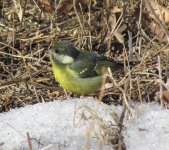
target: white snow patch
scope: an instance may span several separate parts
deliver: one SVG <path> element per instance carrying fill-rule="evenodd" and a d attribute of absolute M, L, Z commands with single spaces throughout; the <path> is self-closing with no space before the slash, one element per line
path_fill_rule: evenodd
<path fill-rule="evenodd" d="M 169 110 L 165 110 L 164 108 L 161 108 L 159 104 L 155 103 L 151 103 L 147 104 L 148 103 L 137 106 L 138 110 L 132 112 L 133 116 L 127 121 L 125 123 L 126 128 L 124 131 L 124 140 L 126 144 L 128 150 L 169 150 Z"/>
<path fill-rule="evenodd" d="M 1 150 L 20 149 L 18 150 L 24 149 L 28 149 L 28 143 L 26 133 L 28 132 L 31 138 L 33 138 L 32 142 L 33 150 L 43 148 L 52 144 L 52 146 L 46 150 L 53 150 L 57 149 L 66 150 L 81 150 L 86 149 L 87 137 L 87 131 L 90 125 L 89 121 L 81 120 L 82 113 L 84 109 L 78 109 L 76 115 L 75 114 L 75 110 L 78 108 L 83 107 L 87 109 L 92 109 L 98 111 L 97 113 L 105 117 L 102 119 L 109 120 L 110 118 L 108 106 L 107 106 L 94 100 L 89 98 L 90 99 L 78 99 L 62 101 L 57 101 L 45 103 L 41 103 L 30 106 L 23 107 L 25 108 L 14 109 L 8 112 L 0 114 L 0 148 Z M 99 149 L 100 143 L 95 136 L 91 135 L 90 144 L 90 149 Z M 102 144 L 102 148 L 104 149 L 111 148 L 110 144 L 109 146 Z M 38 141 L 43 144 L 38 144 Z M 87 116 L 90 116 L 89 112 Z M 74 114 L 76 116 L 74 120 L 74 118 Z"/>
<path fill-rule="evenodd" d="M 48 150 L 53 150 L 57 149 L 66 150 L 82 150 L 86 149 L 89 144 L 87 144 L 88 139 L 90 142 L 90 148 L 88 149 L 98 150 L 99 148 L 103 150 L 112 149 L 112 145 L 106 145 L 101 142 L 96 138 L 96 134 L 99 134 L 100 129 L 99 128 L 100 120 L 98 119 L 103 119 L 103 122 L 107 123 L 109 122 L 113 123 L 112 112 L 115 112 L 119 115 L 122 109 L 119 105 L 118 107 L 112 106 L 108 106 L 95 100 L 91 98 L 85 98 L 83 99 L 74 99 L 63 101 L 56 101 L 45 103 L 41 103 L 34 105 L 12 110 L 8 112 L 0 114 L 0 150 L 12 150 L 10 149 L 24 150 L 29 148 L 26 133 L 28 132 L 32 140 L 31 140 L 34 150 L 43 148 L 49 146 Z M 124 141 L 127 147 L 127 150 L 165 150 L 169 149 L 169 111 L 162 108 L 156 103 L 146 103 L 141 105 L 137 103 L 135 107 L 138 110 L 132 110 L 132 115 L 129 119 L 125 119 L 124 124 L 124 128 L 123 133 L 124 137 Z M 93 128 L 91 132 L 90 141 L 87 137 L 87 131 L 92 127 L 90 126 L 94 125 L 94 130 Z M 95 119 L 93 124 L 90 118 L 92 113 L 95 114 L 97 119 Z M 38 144 L 38 140 L 41 144 Z M 88 119 L 83 119 L 86 117 Z"/>

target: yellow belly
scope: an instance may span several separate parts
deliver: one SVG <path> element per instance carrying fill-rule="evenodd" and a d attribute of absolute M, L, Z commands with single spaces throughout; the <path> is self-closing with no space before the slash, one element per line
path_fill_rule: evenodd
<path fill-rule="evenodd" d="M 54 75 L 56 80 L 63 88 L 76 94 L 84 95 L 89 94 L 95 93 L 97 91 L 101 88 L 101 85 L 102 77 L 100 76 L 89 78 L 80 78 L 75 75 L 71 70 L 66 67 L 68 66 L 63 66 L 61 67 L 56 64 L 52 64 L 53 68 Z"/>

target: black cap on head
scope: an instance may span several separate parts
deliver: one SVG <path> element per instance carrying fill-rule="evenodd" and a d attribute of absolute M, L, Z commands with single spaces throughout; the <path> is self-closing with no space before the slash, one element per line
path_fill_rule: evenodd
<path fill-rule="evenodd" d="M 54 43 L 54 51 L 59 54 L 65 55 L 75 58 L 78 56 L 79 52 L 74 46 L 73 43 L 72 43 L 69 41 L 64 40 L 62 41 L 58 41 Z"/>

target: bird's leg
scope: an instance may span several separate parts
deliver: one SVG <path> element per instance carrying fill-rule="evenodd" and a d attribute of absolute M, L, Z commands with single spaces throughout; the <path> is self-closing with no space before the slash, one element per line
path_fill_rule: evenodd
<path fill-rule="evenodd" d="M 66 98 L 67 99 L 68 99 L 68 95 L 66 90 L 64 89 L 63 88 Z"/>
<path fill-rule="evenodd" d="M 65 94 L 66 99 L 71 99 L 72 97 L 76 97 L 76 94 L 73 93 L 65 90 L 64 88 L 63 90 Z"/>

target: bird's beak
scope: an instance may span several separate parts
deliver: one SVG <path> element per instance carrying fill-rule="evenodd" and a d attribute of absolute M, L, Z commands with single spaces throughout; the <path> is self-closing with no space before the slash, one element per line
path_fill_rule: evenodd
<path fill-rule="evenodd" d="M 52 48 L 48 49 L 50 54 L 51 53 L 52 53 L 54 49 Z"/>

